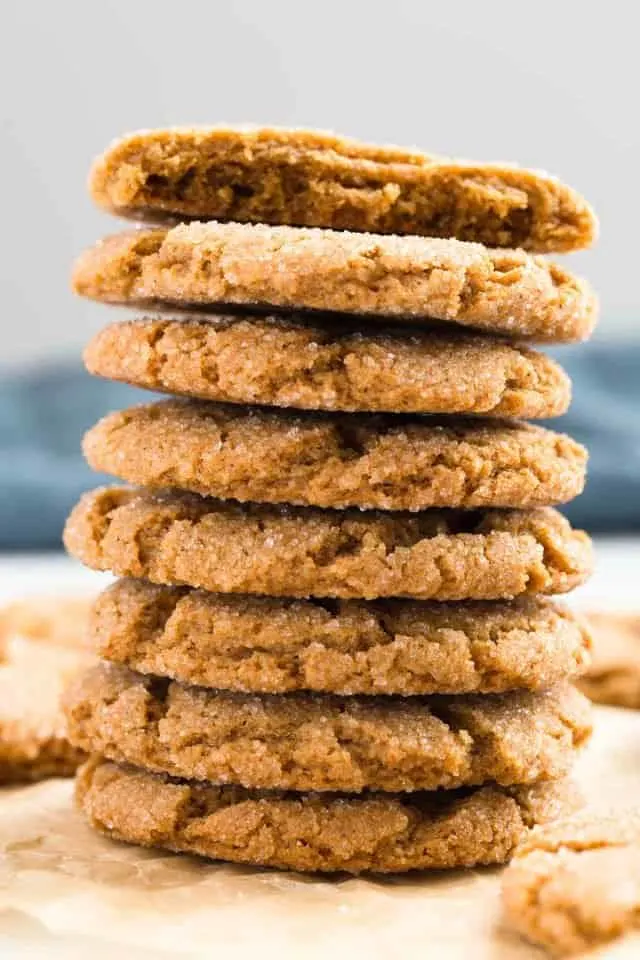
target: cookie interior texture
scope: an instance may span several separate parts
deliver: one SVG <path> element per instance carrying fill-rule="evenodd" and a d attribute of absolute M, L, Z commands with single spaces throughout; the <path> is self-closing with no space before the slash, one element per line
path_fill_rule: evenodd
<path fill-rule="evenodd" d="M 122 216 L 215 219 L 333 228 L 378 233 L 412 233 L 482 242 L 488 246 L 520 247 L 541 252 L 578 250 L 590 245 L 597 235 L 597 221 L 591 208 L 578 193 L 549 175 L 508 165 L 463 162 L 398 147 L 376 146 L 325 133 L 301 130 L 221 128 L 178 128 L 134 133 L 115 142 L 93 165 L 90 182 L 91 195 L 99 205 Z"/>
<path fill-rule="evenodd" d="M 521 344 L 463 333 L 426 332 L 402 327 L 364 331 L 349 322 L 313 321 L 307 317 L 210 315 L 195 315 L 166 318 L 159 316 L 112 323 L 98 332 L 85 348 L 84 359 L 90 373 L 153 390 L 211 400 L 261 404 L 304 409 L 414 413 L 477 414 L 530 418 L 554 417 L 567 411 L 572 390 L 568 376 L 554 360 Z"/>
<path fill-rule="evenodd" d="M 76 786 L 76 801 L 93 827 L 116 839 L 229 861 L 316 872 L 402 872 L 414 869 L 439 869 L 504 863 L 532 826 L 568 813 L 580 803 L 579 792 L 566 780 L 512 788 L 487 787 L 407 795 L 371 794 L 355 798 L 343 795 L 301 794 L 245 790 L 236 786 L 217 787 L 156 775 L 94 757 L 81 769 Z"/>

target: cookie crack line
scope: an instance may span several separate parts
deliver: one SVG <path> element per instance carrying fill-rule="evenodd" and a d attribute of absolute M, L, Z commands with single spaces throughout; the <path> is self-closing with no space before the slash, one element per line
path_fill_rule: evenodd
<path fill-rule="evenodd" d="M 587 283 L 554 264 L 519 250 L 488 250 L 480 245 L 451 240 L 347 233 L 289 227 L 197 222 L 168 229 L 145 229 L 108 237 L 77 259 L 73 274 L 73 288 L 77 294 L 106 302 L 154 305 L 158 303 L 215 308 L 220 305 L 275 308 L 357 315 L 363 323 L 367 317 L 423 325 L 437 321 L 521 338 L 526 337 L 551 342 L 567 342 L 587 338 L 596 320 L 597 302 Z"/>
<path fill-rule="evenodd" d="M 423 793 L 410 795 L 366 794 L 360 797 L 256 791 L 230 786 L 216 787 L 144 772 L 128 766 L 120 766 L 96 757 L 90 760 L 81 771 L 76 784 L 76 801 L 94 827 L 117 839 L 220 859 L 303 871 L 400 872 L 415 869 L 439 869 L 505 862 L 532 825 L 571 811 L 579 801 L 575 789 L 566 781 L 516 788 L 485 787 L 437 794 Z"/>
<path fill-rule="evenodd" d="M 90 373 L 154 390 L 204 399 L 310 409 L 420 413 L 468 413 L 529 418 L 558 416 L 568 409 L 571 391 L 569 378 L 553 360 L 520 344 L 464 334 L 420 333 L 417 328 L 363 332 L 340 325 L 283 317 L 210 315 L 206 321 L 191 315 L 176 319 L 150 318 L 112 323 L 96 334 L 84 352 L 85 363 Z"/>
<path fill-rule="evenodd" d="M 416 511 L 434 507 L 533 507 L 565 502 L 582 492 L 586 468 L 586 450 L 567 436 L 517 422 L 355 415 L 298 413 L 170 400 L 109 414 L 85 435 L 83 449 L 90 466 L 97 471 L 111 473 L 128 482 L 151 488 L 174 488 L 224 499 L 332 507 L 356 507 Z"/>
<path fill-rule="evenodd" d="M 597 237 L 597 221 L 591 208 L 578 193 L 547 174 L 510 165 L 470 163 L 395 147 L 378 147 L 334 135 L 310 131 L 265 129 L 250 131 L 237 128 L 178 128 L 130 134 L 113 144 L 93 165 L 89 184 L 93 198 L 101 207 L 124 216 L 145 219 L 214 219 L 298 225 L 395 234 L 413 233 L 477 241 L 489 246 L 523 247 L 541 252 L 577 250 L 589 246 Z"/>
<path fill-rule="evenodd" d="M 153 585 L 145 581 L 119 580 L 98 597 L 89 623 L 88 638 L 99 656 L 147 674 L 155 674 L 210 688 L 275 693 L 306 689 L 347 694 L 412 694 L 496 692 L 517 688 L 542 689 L 581 672 L 589 660 L 591 638 L 582 621 L 565 608 L 541 599 L 450 604 L 407 601 L 336 601 L 328 609 L 326 603 L 207 593 L 203 591 Z"/>
<path fill-rule="evenodd" d="M 401 791 L 448 789 L 491 781 L 506 786 L 555 779 L 566 774 L 575 752 L 590 737 L 589 702 L 570 685 L 535 694 L 524 692 L 482 697 L 384 700 L 302 694 L 269 697 L 209 691 L 142 676 L 119 666 L 102 664 L 84 674 L 66 696 L 70 741 L 85 751 L 159 772 L 215 783 L 235 783 L 246 787 L 355 792 L 370 789 Z"/>
<path fill-rule="evenodd" d="M 589 538 L 551 508 L 527 511 L 424 511 L 413 515 L 235 504 L 179 494 L 156 495 L 119 488 L 101 488 L 84 496 L 69 517 L 64 537 L 68 551 L 91 567 L 161 583 L 184 584 L 216 592 L 373 599 L 377 596 L 400 596 L 444 600 L 509 598 L 525 593 L 561 593 L 572 588 L 587 578 L 592 564 Z"/>

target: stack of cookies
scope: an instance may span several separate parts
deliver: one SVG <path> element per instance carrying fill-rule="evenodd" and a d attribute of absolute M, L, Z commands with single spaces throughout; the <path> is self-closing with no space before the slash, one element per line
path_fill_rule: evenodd
<path fill-rule="evenodd" d="M 513 418 L 554 417 L 568 408 L 571 384 L 556 363 L 519 341 L 567 342 L 586 338 L 595 320 L 595 299 L 584 282 L 534 253 L 587 247 L 596 234 L 595 217 L 579 195 L 548 176 L 508 167 L 466 164 L 299 131 L 206 129 L 146 132 L 112 145 L 92 170 L 91 191 L 100 207 L 154 224 L 107 238 L 80 258 L 73 274 L 77 294 L 138 309 L 142 315 L 109 325 L 89 345 L 85 359 L 90 372 L 174 396 L 108 416 L 88 433 L 84 449 L 90 465 L 134 486 L 102 488 L 85 496 L 67 521 L 68 551 L 91 567 L 120 576 L 95 604 L 91 628 L 101 658 L 68 695 L 71 741 L 93 755 L 77 779 L 77 800 L 93 826 L 119 839 L 222 859 L 313 871 L 399 871 L 504 862 L 528 828 L 566 812 L 576 800 L 566 775 L 590 728 L 587 703 L 571 682 L 587 662 L 589 638 L 568 610 L 546 598 L 584 582 L 591 568 L 590 542 L 554 508 L 581 493 L 587 453 L 568 437 Z"/>

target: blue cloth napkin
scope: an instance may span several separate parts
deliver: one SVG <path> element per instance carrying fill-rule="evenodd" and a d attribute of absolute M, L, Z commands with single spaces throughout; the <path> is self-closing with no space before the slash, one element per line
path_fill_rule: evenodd
<path fill-rule="evenodd" d="M 90 377 L 79 365 L 69 364 L 4 377 L 0 385 L 0 549 L 59 548 L 63 521 L 82 491 L 111 480 L 91 472 L 80 456 L 80 436 L 106 412 L 151 399 L 151 393 Z M 595 344 L 558 350 L 554 353 L 574 381 L 574 401 L 569 414 L 548 424 L 555 429 L 565 430 L 591 449 L 589 477 L 586 493 L 564 509 L 572 522 L 594 532 L 631 532 L 640 530 L 640 344 Z"/>
<path fill-rule="evenodd" d="M 114 482 L 112 478 L 93 473 L 85 463 L 80 450 L 81 437 L 86 430 L 108 411 L 143 401 L 151 395 L 143 391 L 90 377 L 79 365 L 65 365 L 4 377 L 0 384 L 0 550 L 60 548 L 63 522 L 81 493 L 102 483 Z"/>
<path fill-rule="evenodd" d="M 590 455 L 587 487 L 583 495 L 562 509 L 575 525 L 582 526 L 591 532 L 625 534 L 640 531 L 640 343 L 603 343 L 597 342 L 553 351 L 555 357 L 562 365 L 573 381 L 573 401 L 569 412 L 564 416 L 549 422 L 548 426 L 568 433 L 587 447 Z"/>

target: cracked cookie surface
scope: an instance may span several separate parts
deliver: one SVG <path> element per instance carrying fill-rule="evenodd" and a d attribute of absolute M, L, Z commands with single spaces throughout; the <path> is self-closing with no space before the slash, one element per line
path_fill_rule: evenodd
<path fill-rule="evenodd" d="M 68 551 L 89 567 L 163 583 L 201 587 L 212 592 L 251 593 L 296 597 L 323 596 L 371 599 L 385 595 L 444 600 L 510 598 L 524 593 L 564 593 L 588 578 L 592 563 L 590 540 L 584 532 L 573 530 L 565 518 L 553 509 L 464 511 L 431 510 L 413 514 L 325 510 L 216 501 L 186 494 L 156 494 L 114 487 L 95 490 L 82 497 L 66 523 L 64 538 Z"/>
<path fill-rule="evenodd" d="M 91 196 L 102 207 L 117 214 L 139 218 L 220 219 L 322 227 L 382 233 L 413 233 L 478 241 L 490 246 L 520 247 L 540 251 L 568 251 L 589 246 L 597 235 L 597 220 L 583 197 L 550 175 L 505 164 L 479 164 L 426 154 L 415 149 L 372 145 L 326 133 L 302 130 L 201 127 L 151 130 L 130 134 L 114 142 L 93 165 L 90 181 Z"/>
<path fill-rule="evenodd" d="M 470 335 L 401 328 L 363 331 L 344 323 L 257 314 L 249 317 L 228 315 L 186 316 L 173 319 L 154 317 L 112 323 L 94 335 L 83 355 L 90 373 L 148 389 L 209 400 L 259 404 L 306 409 L 413 413 L 457 413 L 532 418 L 554 417 L 567 411 L 572 388 L 568 376 L 552 358 L 516 343 Z"/>
<path fill-rule="evenodd" d="M 237 784 L 252 788 L 355 792 L 371 789 L 393 792 L 444 789 L 494 782 L 504 786 L 556 779 L 568 773 L 578 747 L 587 741 L 591 731 L 589 702 L 570 684 L 535 693 L 519 691 L 506 694 L 449 698 L 360 698 L 298 693 L 281 696 L 239 694 L 202 689 L 159 678 L 140 675 L 115 664 L 99 664 L 81 675 L 67 694 L 65 704 L 71 742 L 87 752 L 152 771 L 208 782 Z"/>
<path fill-rule="evenodd" d="M 123 304 L 213 307 L 219 305 L 333 312 L 377 319 L 423 325 L 436 321 L 519 337 L 529 337 L 553 343 L 586 339 L 596 321 L 597 301 L 587 283 L 558 265 L 520 250 L 488 249 L 480 245 L 453 240 L 361 234 L 312 229 L 231 223 L 195 222 L 168 229 L 142 229 L 107 237 L 77 259 L 73 274 L 74 292 L 96 300 Z"/>
<path fill-rule="evenodd" d="M 269 410 L 183 400 L 169 400 L 108 414 L 84 436 L 83 451 L 91 468 L 147 488 L 174 488 L 223 499 L 339 508 L 352 507 L 418 511 L 433 507 L 471 508 L 486 507 L 537 507 L 567 502 L 580 494 L 584 485 L 587 451 L 566 435 L 516 421 L 325 414 Z"/>
<path fill-rule="evenodd" d="M 99 656 L 146 674 L 154 674 L 205 687 L 251 692 L 282 693 L 298 690 L 347 694 L 379 694 L 488 693 L 520 688 L 541 690 L 582 672 L 589 662 L 590 634 L 567 608 L 540 598 L 523 598 L 518 601 L 447 604 L 397 600 L 377 601 L 305 601 L 207 593 L 200 590 L 155 585 L 146 581 L 127 579 L 112 584 L 97 598 L 89 625 L 89 637 Z"/>
<path fill-rule="evenodd" d="M 503 876 L 502 889 L 505 917 L 510 926 L 532 941 L 545 947 L 556 955 L 582 954 L 627 932 L 637 930 L 640 907 L 640 812 L 621 810 L 614 814 L 600 815 L 586 812 L 535 830 L 526 838 L 516 852 L 514 860 Z"/>
<path fill-rule="evenodd" d="M 195 854 L 215 859 L 312 872 L 400 872 L 416 869 L 440 869 L 504 863 L 531 827 L 566 814 L 580 803 L 578 794 L 568 781 L 556 781 L 525 787 L 502 788 L 494 786 L 451 792 L 420 793 L 411 795 L 367 794 L 355 798 L 329 794 L 300 794 L 254 791 L 232 786 L 219 787 L 172 779 L 93 758 L 81 769 L 76 785 L 76 801 L 92 826 L 114 839 Z"/>

